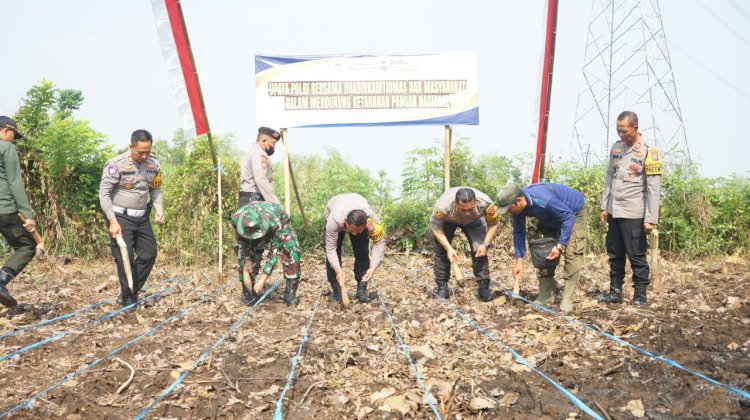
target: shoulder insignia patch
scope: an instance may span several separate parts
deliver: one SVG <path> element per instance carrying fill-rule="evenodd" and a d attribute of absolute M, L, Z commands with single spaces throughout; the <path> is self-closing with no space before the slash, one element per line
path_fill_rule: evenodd
<path fill-rule="evenodd" d="M 107 174 L 111 176 L 111 175 L 115 175 L 118 171 L 116 166 L 111 164 L 107 166 Z"/>
<path fill-rule="evenodd" d="M 158 171 L 156 175 L 153 179 L 150 185 L 150 189 L 159 189 L 162 183 L 162 177 L 160 171 Z"/>
<path fill-rule="evenodd" d="M 441 219 L 443 219 L 445 217 L 444 213 L 440 210 L 436 210 L 435 213 L 436 218 Z"/>
<path fill-rule="evenodd" d="M 661 175 L 663 172 L 663 165 L 659 149 L 655 147 L 649 147 L 647 153 L 645 163 L 645 175 Z"/>
<path fill-rule="evenodd" d="M 494 204 L 490 204 L 486 207 L 485 212 L 485 217 L 487 224 L 492 225 L 494 225 L 498 223 L 500 219 L 500 217 L 496 210 L 496 208 Z"/>
<path fill-rule="evenodd" d="M 383 226 L 377 223 L 368 217 L 366 225 L 370 239 L 374 242 L 378 242 L 382 241 L 385 237 L 385 232 Z"/>

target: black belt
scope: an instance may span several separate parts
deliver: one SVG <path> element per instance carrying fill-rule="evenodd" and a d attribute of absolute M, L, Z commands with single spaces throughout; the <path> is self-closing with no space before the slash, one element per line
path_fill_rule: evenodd
<path fill-rule="evenodd" d="M 265 201 L 263 195 L 257 192 L 251 192 L 241 191 L 240 190 L 239 195 L 240 198 L 244 197 L 248 197 L 250 202 L 261 201 Z"/>

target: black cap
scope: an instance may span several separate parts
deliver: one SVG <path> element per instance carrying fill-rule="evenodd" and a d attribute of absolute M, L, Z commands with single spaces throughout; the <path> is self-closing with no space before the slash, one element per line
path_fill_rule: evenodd
<path fill-rule="evenodd" d="M 0 128 L 9 128 L 15 131 L 14 139 L 23 139 L 26 137 L 18 130 L 16 121 L 9 117 L 5 116 L 0 116 Z"/>
<path fill-rule="evenodd" d="M 263 126 L 258 129 L 258 133 L 264 135 L 271 137 L 276 140 L 280 140 L 281 136 L 279 132 L 271 128 Z"/>

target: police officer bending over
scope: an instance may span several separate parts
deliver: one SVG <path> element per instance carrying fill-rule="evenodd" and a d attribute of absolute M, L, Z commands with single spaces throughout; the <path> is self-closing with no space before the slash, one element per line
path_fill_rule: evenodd
<path fill-rule="evenodd" d="M 471 246 L 473 271 L 478 285 L 478 296 L 481 301 L 491 301 L 498 295 L 489 291 L 490 273 L 487 253 L 497 230 L 499 215 L 493 202 L 486 194 L 473 188 L 465 187 L 454 187 L 442 194 L 435 205 L 431 219 L 431 228 L 435 242 L 434 272 L 437 285 L 436 294 L 442 298 L 447 299 L 451 293 L 448 284 L 451 263 L 457 261 L 458 254 L 451 245 L 456 229 L 463 230 Z"/>
<path fill-rule="evenodd" d="M 101 180 L 99 194 L 101 207 L 109 223 L 110 242 L 112 253 L 116 263 L 121 289 L 121 305 L 126 306 L 138 302 L 138 293 L 144 285 L 153 267 L 157 254 L 157 244 L 150 223 L 150 212 L 151 204 L 156 212 L 155 222 L 159 224 L 164 223 L 161 186 L 162 180 L 159 161 L 151 155 L 152 136 L 147 130 L 137 130 L 132 133 L 128 151 L 106 162 Z M 120 234 L 127 245 L 130 261 L 123 261 L 116 239 Z M 131 264 L 134 291 L 130 290 L 123 264 Z M 152 202 L 148 203 L 149 194 Z"/>
<path fill-rule="evenodd" d="M 324 248 L 326 255 L 326 264 L 327 278 L 332 288 L 333 293 L 332 297 L 336 302 L 342 303 L 341 288 L 345 275 L 341 265 L 341 254 L 345 233 L 349 234 L 355 259 L 354 268 L 354 273 L 357 284 L 356 298 L 361 302 L 365 303 L 371 300 L 366 292 L 368 283 L 383 259 L 385 251 L 385 232 L 378 217 L 369 205 L 365 198 L 358 194 L 351 193 L 338 195 L 330 199 L 324 212 L 325 225 L 324 232 Z M 369 254 L 369 240 L 373 240 L 372 259 Z"/>

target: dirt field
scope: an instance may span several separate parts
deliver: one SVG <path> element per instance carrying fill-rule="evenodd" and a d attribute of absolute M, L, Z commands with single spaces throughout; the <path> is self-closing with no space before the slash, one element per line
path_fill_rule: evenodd
<path fill-rule="evenodd" d="M 150 418 L 271 418 L 318 297 L 323 293 L 282 409 L 285 418 L 435 418 L 375 292 L 371 304 L 354 303 L 347 312 L 330 300 L 321 257 L 306 258 L 299 305 L 292 309 L 281 302 L 283 284 L 255 309 L 182 382 L 146 415 Z M 104 317 L 120 307 L 110 302 L 61 321 L 0 338 L 0 354 L 5 355 L 58 333 L 57 339 L 0 362 L 0 407 L 4 413 L 49 387 L 28 406 L 14 411 L 10 418 L 131 418 L 137 415 L 228 331 L 248 308 L 238 304 L 239 288 L 231 269 L 224 284 L 210 275 L 209 268 L 172 268 L 160 260 L 143 297 L 171 286 L 136 312 Z M 452 305 L 604 418 L 750 418 L 750 400 L 520 301 L 503 297 L 486 304 L 475 299 L 476 283 L 469 278 L 459 285 L 451 279 Z M 378 289 L 421 378 L 437 400 L 435 407 L 444 418 L 551 418 L 589 417 L 558 390 L 428 292 L 434 285 L 429 255 L 409 256 L 389 256 L 376 275 Z M 590 255 L 583 273 L 572 318 L 731 386 L 750 392 L 750 268 L 740 259 L 692 264 L 664 263 L 664 289 L 658 293 L 649 288 L 649 306 L 639 309 L 629 304 L 602 306 L 593 299 L 596 289 L 607 288 L 606 259 Z M 118 291 L 112 262 L 87 263 L 52 260 L 35 262 L 9 288 L 22 305 L 0 311 L 0 335 L 113 298 Z M 493 282 L 504 288 L 513 287 L 502 251 L 492 256 Z M 538 288 L 529 263 L 520 294 L 533 300 Z M 122 362 L 135 368 L 131 386 L 117 394 L 131 372 Z M 627 301 L 632 293 L 629 278 L 626 287 Z M 352 261 L 345 258 L 344 267 L 352 268 Z M 470 263 L 462 262 L 468 275 Z M 151 334 L 134 340 L 155 327 Z"/>

